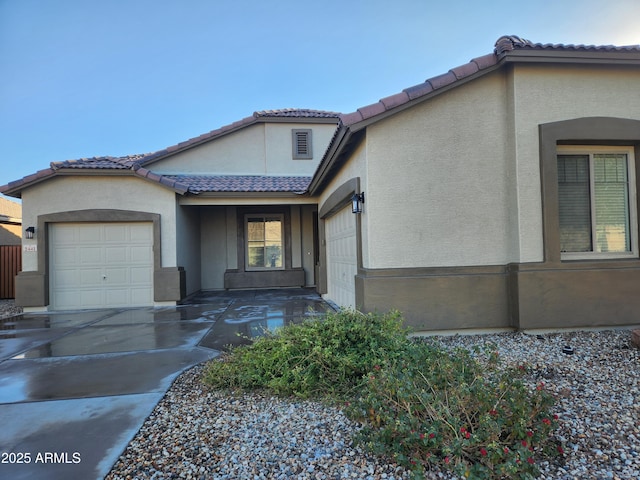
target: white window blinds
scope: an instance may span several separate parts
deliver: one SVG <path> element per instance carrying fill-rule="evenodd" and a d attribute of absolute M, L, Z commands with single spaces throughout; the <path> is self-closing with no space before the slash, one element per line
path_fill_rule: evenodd
<path fill-rule="evenodd" d="M 585 154 L 558 155 L 558 190 L 560 234 L 560 247 L 562 252 L 579 252 L 618 253 L 632 251 L 630 228 L 631 222 L 629 172 L 628 155 L 623 153 L 589 153 Z"/>

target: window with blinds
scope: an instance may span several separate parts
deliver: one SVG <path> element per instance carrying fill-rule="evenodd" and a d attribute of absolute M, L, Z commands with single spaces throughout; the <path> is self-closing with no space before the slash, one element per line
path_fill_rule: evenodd
<path fill-rule="evenodd" d="M 312 129 L 292 129 L 293 155 L 293 159 L 312 159 Z"/>
<path fill-rule="evenodd" d="M 630 180 L 635 178 L 633 152 L 630 148 L 607 147 L 606 150 L 586 147 L 581 151 L 573 147 L 559 148 L 557 157 L 558 175 L 558 191 L 560 242 L 562 258 L 588 258 L 592 257 L 605 258 L 613 255 L 624 256 L 637 254 L 637 240 L 633 232 L 637 231 L 637 223 L 635 207 L 635 184 Z"/>
<path fill-rule="evenodd" d="M 246 252 L 246 270 L 280 269 L 284 268 L 284 250 L 283 219 L 282 215 L 260 216 L 245 216 Z"/>

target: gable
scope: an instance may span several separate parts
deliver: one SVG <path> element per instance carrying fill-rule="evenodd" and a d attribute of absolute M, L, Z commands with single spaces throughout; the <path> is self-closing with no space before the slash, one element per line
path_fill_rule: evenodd
<path fill-rule="evenodd" d="M 270 123 L 262 122 L 198 145 L 157 161 L 147 167 L 162 175 L 265 175 L 312 176 L 336 128 L 335 124 L 288 123 L 284 122 Z M 309 154 L 303 158 L 298 158 L 295 154 L 292 143 L 292 133 L 301 130 L 309 131 Z"/>

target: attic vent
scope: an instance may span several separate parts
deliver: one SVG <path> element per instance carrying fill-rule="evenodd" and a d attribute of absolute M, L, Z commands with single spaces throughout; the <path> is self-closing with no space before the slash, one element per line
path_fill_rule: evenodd
<path fill-rule="evenodd" d="M 292 129 L 293 153 L 293 159 L 312 159 L 312 135 L 311 137 L 312 129 Z"/>

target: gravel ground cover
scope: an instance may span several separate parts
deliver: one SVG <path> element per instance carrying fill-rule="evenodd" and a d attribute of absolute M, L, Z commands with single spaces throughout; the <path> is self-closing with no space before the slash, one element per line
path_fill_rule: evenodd
<path fill-rule="evenodd" d="M 199 382 L 203 366 L 197 366 L 179 377 L 117 462 L 106 479 L 165 479 L 174 478 L 197 479 L 410 479 L 409 473 L 390 461 L 373 457 L 352 445 L 351 436 L 359 427 L 346 418 L 339 409 L 312 402 L 277 398 L 261 393 L 252 393 L 236 396 L 209 389 Z M 560 416 L 561 426 L 557 434 L 564 444 L 565 455 L 553 462 L 540 465 L 542 479 L 640 479 L 640 370 L 640 350 L 630 347 L 630 330 L 535 335 L 519 333 L 441 337 L 435 339 L 449 347 L 471 348 L 475 345 L 494 344 L 505 365 L 526 365 L 532 387 L 541 383 L 558 398 L 554 411 Z M 428 478 L 455 478 L 443 472 L 431 471 Z M 574 349 L 572 356 L 562 352 L 567 344 Z"/>
<path fill-rule="evenodd" d="M 10 317 L 22 313 L 22 308 L 15 306 L 14 300 L 11 299 L 7 300 L 0 300 L 0 319 Z"/>

